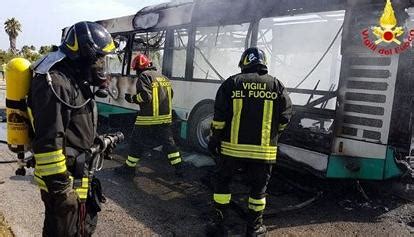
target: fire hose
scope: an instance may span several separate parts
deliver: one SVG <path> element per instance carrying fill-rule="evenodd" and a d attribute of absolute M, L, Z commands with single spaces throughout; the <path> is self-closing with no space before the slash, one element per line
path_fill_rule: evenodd
<path fill-rule="evenodd" d="M 89 173 L 90 176 L 93 176 L 94 172 L 102 169 L 103 165 L 103 159 L 110 159 L 110 155 L 117 144 L 124 140 L 124 136 L 122 132 L 118 132 L 116 133 L 106 134 L 100 135 L 96 137 L 92 146 L 79 156 L 80 157 L 84 156 L 85 160 L 88 161 Z M 16 170 L 16 175 L 24 176 L 26 172 L 25 171 L 25 167 L 29 168 L 35 166 L 35 161 L 33 156 L 29 156 L 28 158 L 22 157 L 17 157 L 20 159 L 11 161 L 7 161 L 8 163 L 21 162 L 21 167 Z M 1 163 L 7 163 L 5 162 L 0 162 Z M 25 153 L 18 153 L 21 154 Z"/>

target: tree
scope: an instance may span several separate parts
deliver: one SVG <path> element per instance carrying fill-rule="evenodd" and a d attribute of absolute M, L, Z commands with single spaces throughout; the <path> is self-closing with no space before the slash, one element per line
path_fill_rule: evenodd
<path fill-rule="evenodd" d="M 30 61 L 31 62 L 33 62 L 40 58 L 42 55 L 36 51 L 34 46 L 32 46 L 24 45 L 21 49 L 19 53 L 19 56 L 24 58 Z"/>
<path fill-rule="evenodd" d="M 20 31 L 21 33 L 21 26 L 20 22 L 13 17 L 14 18 L 7 19 L 4 24 L 4 28 L 9 37 L 10 48 L 11 52 L 16 53 L 17 53 L 16 46 L 16 39 L 19 33 Z"/>
<path fill-rule="evenodd" d="M 4 51 L 0 49 L 0 66 L 4 64 L 4 63 L 8 63 L 12 58 L 16 57 L 13 53 Z"/>
<path fill-rule="evenodd" d="M 29 46 L 25 45 L 21 48 L 21 52 L 20 50 L 21 54 L 25 55 L 24 54 L 30 53 L 31 50 Z"/>
<path fill-rule="evenodd" d="M 48 53 L 52 50 L 52 46 L 41 46 L 37 52 L 35 46 L 30 46 L 24 45 L 21 49 L 18 54 L 10 51 L 5 51 L 0 49 L 0 67 L 3 63 L 7 63 L 12 59 L 16 57 L 22 57 L 28 60 L 33 63 Z"/>
<path fill-rule="evenodd" d="M 39 54 L 44 55 L 48 53 L 52 50 L 52 46 L 41 46 L 39 49 Z"/>

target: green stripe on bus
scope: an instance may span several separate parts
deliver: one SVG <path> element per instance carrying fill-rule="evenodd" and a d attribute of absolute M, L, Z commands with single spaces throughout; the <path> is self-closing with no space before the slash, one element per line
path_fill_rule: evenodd
<path fill-rule="evenodd" d="M 360 158 L 343 156 L 332 155 L 329 159 L 327 174 L 327 178 L 348 178 L 361 179 L 382 180 L 383 178 L 385 159 L 364 158 Z"/>
<path fill-rule="evenodd" d="M 399 167 L 397 165 L 394 158 L 395 155 L 392 148 L 388 147 L 387 150 L 386 158 L 385 163 L 384 179 L 392 178 L 401 176 L 403 173 Z"/>
<path fill-rule="evenodd" d="M 113 114 L 123 114 L 132 113 L 136 113 L 136 110 L 129 109 L 114 105 L 111 105 L 103 103 L 97 102 L 98 114 L 105 117 L 108 117 Z"/>
<path fill-rule="evenodd" d="M 334 155 L 330 155 L 326 176 L 329 178 L 350 178 L 359 179 L 382 180 L 400 176 L 402 172 L 398 167 L 394 159 L 394 153 L 391 147 L 387 147 L 386 157 L 383 159 L 356 157 L 350 157 Z"/>

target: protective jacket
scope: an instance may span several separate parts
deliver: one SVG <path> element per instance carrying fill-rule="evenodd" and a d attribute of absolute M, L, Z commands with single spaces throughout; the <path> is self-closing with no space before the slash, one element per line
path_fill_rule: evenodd
<path fill-rule="evenodd" d="M 136 89 L 137 93 L 134 100 L 140 105 L 140 110 L 137 115 L 135 125 L 149 125 L 170 124 L 172 121 L 172 99 L 173 93 L 171 85 L 169 79 L 152 69 L 141 72 L 137 79 Z"/>
<path fill-rule="evenodd" d="M 59 193 L 68 188 L 71 183 L 69 177 L 73 172 L 76 154 L 72 151 L 82 152 L 91 147 L 96 135 L 97 113 L 95 101 L 91 100 L 84 106 L 77 109 L 71 108 L 63 104 L 58 98 L 71 105 L 80 105 L 85 103 L 92 95 L 87 93 L 90 87 L 80 88 L 77 82 L 82 76 L 81 72 L 73 70 L 67 59 L 63 59 L 55 63 L 46 71 L 38 70 L 34 69 L 35 74 L 31 84 L 28 100 L 29 113 L 31 116 L 35 135 L 32 141 L 32 147 L 36 161 L 35 172 L 35 178 L 41 189 L 54 193 Z M 86 199 L 87 191 L 88 187 L 87 180 L 83 180 L 84 182 L 76 190 L 81 199 Z M 50 86 L 54 87 L 55 95 Z M 42 68 L 42 63 L 36 67 Z M 47 82 L 51 79 L 51 85 Z M 73 160 L 67 160 L 69 156 Z"/>
<path fill-rule="evenodd" d="M 228 78 L 220 87 L 217 93 L 215 101 L 215 108 L 214 118 L 212 124 L 213 136 L 217 137 L 221 142 L 220 152 L 223 157 L 227 157 L 266 163 L 275 163 L 277 154 L 277 143 L 279 135 L 287 125 L 290 119 L 292 111 L 291 106 L 291 101 L 284 87 L 280 81 L 273 77 L 267 74 L 261 75 L 257 73 L 241 73 Z"/>

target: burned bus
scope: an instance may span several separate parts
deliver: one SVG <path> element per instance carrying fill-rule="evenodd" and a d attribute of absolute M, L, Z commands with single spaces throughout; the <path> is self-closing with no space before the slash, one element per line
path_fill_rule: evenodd
<path fill-rule="evenodd" d="M 278 164 L 311 172 L 325 178 L 346 178 L 380 180 L 398 177 L 411 170 L 410 162 L 412 133 L 413 91 L 414 56 L 411 44 L 403 50 L 387 53 L 394 47 L 406 44 L 410 29 L 414 27 L 414 10 L 410 1 L 368 0 L 227 0 L 195 0 L 167 3 L 143 8 L 134 15 L 99 21 L 111 33 L 117 44 L 117 55 L 107 58 L 107 66 L 111 79 L 108 98 L 98 100 L 100 115 L 108 119 L 131 115 L 139 108 L 124 101 L 124 93 L 135 93 L 136 74 L 130 69 L 131 60 L 139 51 L 149 55 L 156 67 L 172 81 L 174 92 L 173 107 L 179 126 L 178 136 L 200 152 L 206 150 L 216 91 L 222 82 L 231 75 L 240 72 L 237 66 L 241 53 L 250 46 L 258 46 L 268 54 L 269 73 L 283 82 L 287 87 L 294 104 L 294 115 L 288 128 L 282 136 L 278 150 Z"/>

